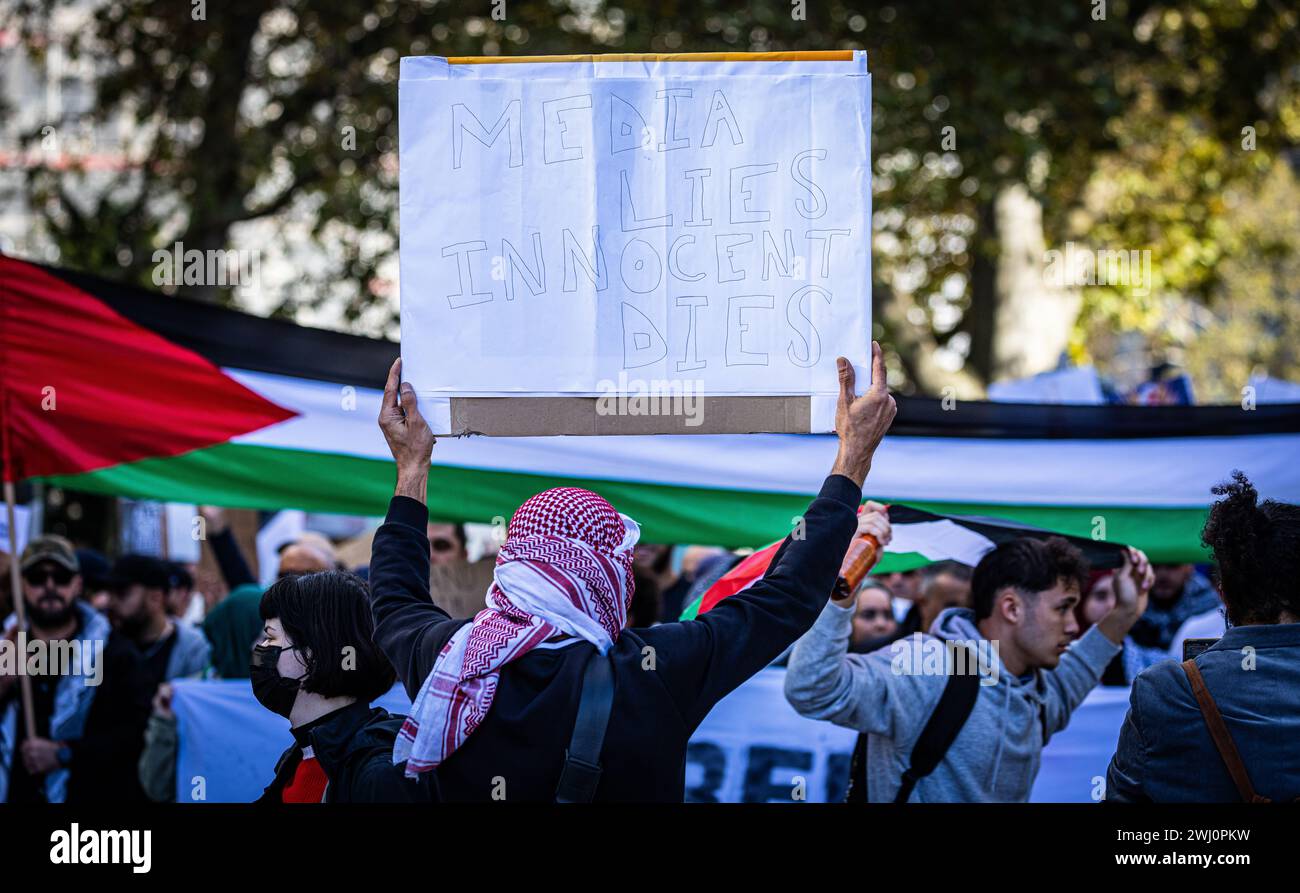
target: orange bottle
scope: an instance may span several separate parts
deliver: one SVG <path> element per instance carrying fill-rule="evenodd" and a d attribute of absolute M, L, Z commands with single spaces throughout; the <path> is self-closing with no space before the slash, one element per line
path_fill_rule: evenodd
<path fill-rule="evenodd" d="M 876 563 L 879 544 L 874 535 L 868 533 L 854 538 L 843 560 L 836 585 L 836 591 L 846 594 L 853 592 Z"/>

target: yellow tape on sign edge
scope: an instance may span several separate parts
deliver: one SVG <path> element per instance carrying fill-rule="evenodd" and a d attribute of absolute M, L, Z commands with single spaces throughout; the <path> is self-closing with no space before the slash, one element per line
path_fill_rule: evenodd
<path fill-rule="evenodd" d="M 816 61 L 853 61 L 854 50 L 832 50 L 825 51 L 757 52 L 753 53 L 735 52 L 711 52 L 664 54 L 594 54 L 523 56 L 494 56 L 448 57 L 447 62 L 452 65 L 564 62 L 709 62 L 744 61 L 767 62 Z"/>

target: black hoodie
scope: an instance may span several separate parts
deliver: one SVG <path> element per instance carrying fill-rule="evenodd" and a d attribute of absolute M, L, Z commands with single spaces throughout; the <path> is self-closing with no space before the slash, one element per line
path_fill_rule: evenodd
<path fill-rule="evenodd" d="M 777 657 L 811 625 L 827 601 L 855 528 L 861 489 L 845 476 L 831 475 L 805 513 L 804 539 L 786 538 L 762 580 L 722 602 L 697 620 L 624 630 L 611 650 L 615 691 L 601 762 L 603 770 L 596 801 L 683 801 L 687 740 L 718 701 Z M 516 801 L 552 801 L 575 720 L 585 665 L 595 646 L 580 640 L 559 648 L 537 648 L 503 667 L 489 714 L 467 739 L 436 771 L 443 799 L 455 801 L 502 799 Z M 420 502 L 397 495 L 374 539 L 370 569 L 370 594 L 376 642 L 392 662 L 409 695 L 414 699 L 447 641 L 467 620 L 454 620 L 433 602 L 429 592 L 429 553 L 425 530 L 427 510 Z"/>

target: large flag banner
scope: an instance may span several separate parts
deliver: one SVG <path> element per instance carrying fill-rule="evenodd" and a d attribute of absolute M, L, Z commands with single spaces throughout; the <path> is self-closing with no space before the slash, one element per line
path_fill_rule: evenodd
<path fill-rule="evenodd" d="M 584 62 L 461 65 L 439 57 L 405 58 L 400 69 L 403 375 L 413 382 L 436 432 L 520 433 L 521 417 L 532 421 L 531 433 L 613 433 L 619 417 L 654 415 L 649 431 L 830 431 L 837 390 L 835 358 L 846 355 L 869 380 L 870 310 L 870 81 L 863 53 L 815 69 L 805 60 L 673 61 L 638 65 L 598 56 Z M 604 426 L 576 423 L 553 405 L 525 401 L 457 403 L 474 411 L 453 417 L 453 397 L 523 397 L 625 398 L 621 404 L 588 402 L 587 414 L 609 418 Z M 633 399 L 785 397 L 770 404 L 748 400 L 705 405 L 703 413 L 640 411 Z"/>
<path fill-rule="evenodd" d="M 383 381 L 399 346 L 392 342 L 313 329 L 0 256 L 0 417 L 14 474 L 79 489 L 143 499 L 382 516 L 393 491 L 393 462 L 376 424 Z M 939 400 L 898 395 L 898 416 L 875 458 L 864 495 L 948 516 L 999 518 L 1082 537 L 1137 546 L 1155 561 L 1204 561 L 1200 537 L 1213 486 L 1239 467 L 1268 498 L 1300 502 L 1300 404 L 1177 407 L 1065 406 L 964 401 L 948 408 Z M 434 448 L 428 497 L 431 517 L 452 521 L 508 519 L 525 498 L 555 485 L 594 489 L 641 524 L 644 541 L 758 547 L 787 535 L 818 489 L 836 454 L 836 438 L 828 435 L 751 435 L 445 438 Z M 884 553 L 881 572 L 926 563 L 924 555 Z M 40 345 L 64 342 L 65 333 L 76 341 L 55 352 Z"/>
<path fill-rule="evenodd" d="M 294 415 L 226 375 L 202 357 L 106 304 L 103 300 L 34 265 L 0 256 L 0 422 L 3 429 L 4 472 L 6 480 L 87 471 L 147 458 L 177 455 L 265 427 Z M 166 494 L 143 494 L 144 499 Z"/>

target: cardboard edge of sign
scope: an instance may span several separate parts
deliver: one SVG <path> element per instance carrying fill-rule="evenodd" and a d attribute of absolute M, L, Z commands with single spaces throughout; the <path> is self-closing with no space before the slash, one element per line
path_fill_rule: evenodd
<path fill-rule="evenodd" d="M 812 398 L 805 396 L 700 396 L 689 402 L 670 405 L 667 399 L 636 404 L 635 398 L 624 398 L 626 402 L 611 409 L 608 398 L 586 397 L 451 397 L 450 402 L 450 432 L 433 432 L 445 436 L 479 435 L 500 436 L 694 434 L 786 433 L 810 433 L 812 421 Z"/>

